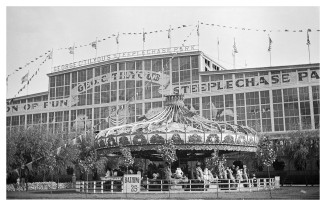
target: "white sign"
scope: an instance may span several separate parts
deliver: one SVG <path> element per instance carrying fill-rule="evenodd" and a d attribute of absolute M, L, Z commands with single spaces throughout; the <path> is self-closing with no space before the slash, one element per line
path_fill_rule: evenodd
<path fill-rule="evenodd" d="M 141 175 L 137 174 L 127 174 L 123 176 L 123 184 L 124 192 L 129 193 L 139 193 L 140 191 Z"/>
<path fill-rule="evenodd" d="M 71 63 L 53 67 L 54 72 L 73 68 L 83 66 L 97 63 L 111 60 L 116 59 L 127 58 L 132 57 L 153 55 L 157 55 L 173 53 L 187 52 L 194 51 L 198 51 L 198 45 L 191 45 L 189 46 L 174 47 L 164 48 L 154 49 L 135 51 L 129 52 L 125 52 L 114 54 L 107 55 L 89 59 L 83 60 L 76 62 Z"/>

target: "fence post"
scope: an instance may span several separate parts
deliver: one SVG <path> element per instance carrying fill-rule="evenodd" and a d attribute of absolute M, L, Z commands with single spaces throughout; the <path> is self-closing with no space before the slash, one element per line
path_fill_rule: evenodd
<path fill-rule="evenodd" d="M 111 181 L 111 193 L 113 193 L 113 187 L 114 189 L 113 182 L 111 179 L 110 183 Z"/>
<path fill-rule="evenodd" d="M 192 185 L 191 181 L 193 180 L 191 179 L 190 178 L 189 191 L 192 191 L 191 188 L 192 190 L 192 186 L 190 185 Z"/>
<path fill-rule="evenodd" d="M 149 187 L 148 176 L 146 179 L 146 187 L 147 193 L 149 191 Z"/>
<path fill-rule="evenodd" d="M 104 181 L 101 181 L 101 193 L 103 193 L 103 189 L 104 189 L 103 185 Z"/>
<path fill-rule="evenodd" d="M 163 191 L 162 178 L 161 180 L 161 191 Z"/>
<path fill-rule="evenodd" d="M 96 181 L 94 181 L 94 193 L 96 193 Z"/>

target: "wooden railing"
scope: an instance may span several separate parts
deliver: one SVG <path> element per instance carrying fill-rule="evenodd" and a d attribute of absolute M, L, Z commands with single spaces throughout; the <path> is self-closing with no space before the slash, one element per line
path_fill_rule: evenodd
<path fill-rule="evenodd" d="M 237 191 L 256 191 L 270 189 L 275 189 L 275 178 L 258 178 L 256 179 L 248 179 L 247 181 L 243 181 L 226 179 L 220 179 L 216 182 L 212 182 L 200 181 L 191 179 L 187 182 L 181 183 L 176 184 L 163 179 L 144 179 L 142 180 L 140 193 L 148 193 L 155 192 L 153 193 L 178 192 L 176 193 L 185 192 L 214 192 Z M 118 180 L 110 181 L 77 181 L 75 186 L 76 192 L 87 193 L 126 193 L 123 190 L 123 182 Z"/>

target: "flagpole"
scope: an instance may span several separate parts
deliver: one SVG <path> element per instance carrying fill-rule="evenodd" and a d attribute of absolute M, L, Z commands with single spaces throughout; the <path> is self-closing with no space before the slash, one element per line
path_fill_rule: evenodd
<path fill-rule="evenodd" d="M 29 82 L 28 78 L 27 79 L 27 96 L 28 94 L 28 90 Z M 27 78 L 28 76 L 29 78 L 29 71 L 28 69 L 28 73 Z"/>
<path fill-rule="evenodd" d="M 269 54 L 270 58 L 270 68 L 272 66 L 271 63 L 271 51 L 269 52 L 270 56 Z"/>
<path fill-rule="evenodd" d="M 309 60 L 309 64 L 311 64 L 310 55 L 310 45 L 308 43 L 308 48 Z"/>
<path fill-rule="evenodd" d="M 233 67 L 235 70 L 235 55 L 234 51 L 232 51 L 233 59 Z"/>
<path fill-rule="evenodd" d="M 73 62 L 71 63 L 74 63 L 74 59 L 75 51 L 75 43 L 74 41 L 73 48 Z"/>
<path fill-rule="evenodd" d="M 172 36 L 171 33 L 171 26 L 170 24 L 169 31 L 169 46 L 171 51 L 171 44 L 172 46 L 171 41 Z"/>
<path fill-rule="evenodd" d="M 309 28 L 307 31 L 307 43 L 306 43 L 308 47 L 309 63 L 310 64 L 311 64 L 310 55 L 310 42 L 309 35 L 309 31 L 311 31 Z"/>
<path fill-rule="evenodd" d="M 143 30 L 143 50 L 144 52 L 144 47 L 145 43 L 144 38 L 144 27 Z"/>
<path fill-rule="evenodd" d="M 117 55 L 119 52 L 119 31 L 118 34 L 116 38 L 117 48 Z"/>
<path fill-rule="evenodd" d="M 237 51 L 236 50 L 235 37 L 234 38 L 234 46 L 233 50 L 234 48 L 233 53 L 233 67 L 235 70 L 235 55 Z"/>
<path fill-rule="evenodd" d="M 97 47 L 98 49 L 97 42 L 97 36 L 96 39 L 96 46 L 95 50 L 96 48 L 96 53 L 95 58 L 97 58 Z"/>
<path fill-rule="evenodd" d="M 198 20 L 197 29 L 197 37 L 198 47 L 198 51 L 200 47 L 199 46 L 199 22 Z"/>
<path fill-rule="evenodd" d="M 53 66 L 53 47 L 51 53 L 52 54 L 51 59 L 51 71 L 54 71 L 52 70 Z"/>
<path fill-rule="evenodd" d="M 218 63 L 219 61 L 219 38 L 217 36 L 217 42 L 218 56 Z"/>

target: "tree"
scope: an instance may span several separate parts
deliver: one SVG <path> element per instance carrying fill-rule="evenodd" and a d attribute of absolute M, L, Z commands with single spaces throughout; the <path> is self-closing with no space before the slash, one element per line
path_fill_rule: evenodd
<path fill-rule="evenodd" d="M 266 137 L 265 137 L 260 138 L 260 139 L 256 153 L 258 157 L 263 163 L 263 165 L 267 166 L 268 170 L 268 175 L 270 180 L 270 173 L 269 168 L 273 163 L 276 159 L 277 156 L 273 146 L 273 142 Z M 270 187 L 270 196 L 272 199 L 271 189 Z M 270 182 L 269 183 L 270 185 Z"/>
<path fill-rule="evenodd" d="M 158 148 L 158 152 L 162 158 L 163 160 L 166 164 L 165 173 L 166 179 L 170 179 L 171 177 L 171 167 L 172 163 L 176 161 L 178 159 L 176 153 L 176 147 L 173 143 L 173 141 L 169 140 L 164 144 L 159 146 Z"/>
<path fill-rule="evenodd" d="M 214 151 L 211 155 L 211 157 L 206 159 L 205 164 L 208 169 L 212 171 L 212 173 L 217 175 L 221 178 L 225 177 L 224 176 L 224 171 L 226 167 L 226 160 L 224 156 L 224 155 L 221 157 L 218 156 L 218 150 L 214 150 Z"/>
<path fill-rule="evenodd" d="M 26 129 L 14 131 L 6 138 L 10 140 L 7 143 L 7 169 L 20 168 L 28 163 L 36 161 L 48 156 L 50 153 L 51 148 L 51 144 L 47 139 L 46 134 L 39 129 L 39 127 L 34 126 L 30 126 Z"/>
<path fill-rule="evenodd" d="M 126 171 L 128 175 L 128 167 L 132 166 L 134 163 L 134 156 L 133 158 L 131 152 L 130 148 L 126 147 L 122 147 L 121 146 L 120 151 L 122 155 L 119 159 L 120 161 L 119 160 L 119 165 L 124 166 L 122 167 L 126 167 Z"/>

